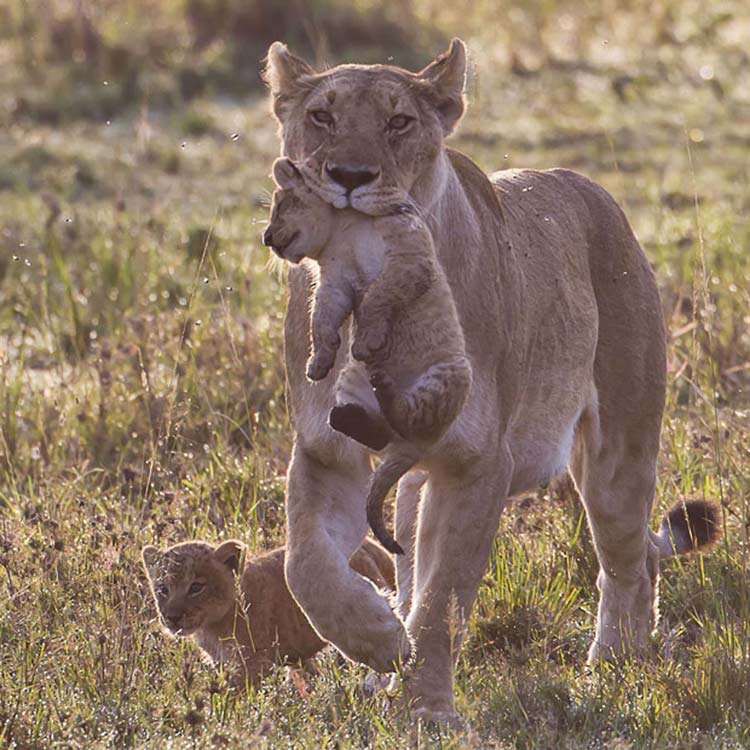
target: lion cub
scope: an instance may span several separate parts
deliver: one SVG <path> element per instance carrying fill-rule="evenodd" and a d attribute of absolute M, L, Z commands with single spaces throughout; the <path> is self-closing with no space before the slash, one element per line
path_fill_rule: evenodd
<path fill-rule="evenodd" d="M 173 636 L 192 637 L 214 663 L 225 664 L 230 670 L 232 684 L 240 688 L 258 684 L 263 675 L 276 663 L 301 664 L 309 671 L 315 672 L 314 655 L 326 645 L 318 636 L 289 592 L 284 577 L 285 548 L 282 547 L 245 561 L 239 581 L 237 577 L 244 557 L 245 547 L 241 542 L 230 540 L 216 547 L 200 540 L 177 544 L 163 551 L 149 545 L 142 549 L 142 559 L 154 600 L 163 625 Z M 392 559 L 380 546 L 366 539 L 350 560 L 350 566 L 378 587 L 395 592 L 395 577 Z"/>
<path fill-rule="evenodd" d="M 351 353 L 356 362 L 348 361 L 336 384 L 336 405 L 329 415 L 329 425 L 377 451 L 388 447 L 383 461 L 371 478 L 367 504 L 368 520 L 376 537 L 390 552 L 404 552 L 385 529 L 382 504 L 390 488 L 442 437 L 459 414 L 467 398 L 473 374 L 465 351 L 465 342 L 448 282 L 437 260 L 430 231 L 407 196 L 393 206 L 391 214 L 373 217 L 348 209 L 333 209 L 306 186 L 302 172 L 290 160 L 282 158 L 275 161 L 272 173 L 279 188 L 273 195 L 271 220 L 263 240 L 292 263 L 307 257 L 315 260 L 320 268 L 311 321 L 313 349 L 307 372 L 309 380 L 322 380 L 333 366 L 340 343 L 339 328 L 353 311 L 356 325 Z"/>

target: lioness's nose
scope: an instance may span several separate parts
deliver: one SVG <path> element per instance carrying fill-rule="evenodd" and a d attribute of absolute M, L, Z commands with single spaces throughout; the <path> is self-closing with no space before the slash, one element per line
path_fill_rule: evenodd
<path fill-rule="evenodd" d="M 326 164 L 325 170 L 330 179 L 343 186 L 349 191 L 373 181 L 379 176 L 379 170 L 367 169 L 357 169 L 355 170 Z"/>

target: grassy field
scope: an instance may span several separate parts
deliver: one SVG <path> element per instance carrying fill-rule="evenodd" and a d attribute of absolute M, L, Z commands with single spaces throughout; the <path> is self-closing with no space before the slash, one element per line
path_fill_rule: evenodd
<path fill-rule="evenodd" d="M 320 678 L 295 686 L 280 669 L 253 695 L 237 695 L 203 663 L 192 645 L 166 640 L 157 625 L 138 558 L 142 544 L 239 537 L 257 551 L 284 541 L 284 477 L 293 437 L 285 404 L 281 330 L 285 300 L 284 277 L 260 243 L 271 185 L 267 175 L 279 144 L 257 76 L 264 38 L 243 57 L 209 39 L 192 58 L 185 40 L 190 26 L 172 2 L 173 19 L 148 0 L 102 3 L 89 53 L 83 26 L 63 0 L 46 16 L 38 2 L 14 0 L 0 15 L 0 240 L 0 748 L 406 748 L 744 748 L 750 746 L 750 479 L 750 55 L 750 13 L 740 1 L 707 5 L 689 2 L 578 4 L 460 3 L 450 12 L 430 0 L 407 4 L 418 34 L 391 10 L 380 19 L 394 49 L 415 41 L 394 62 L 424 64 L 439 47 L 425 48 L 455 30 L 465 35 L 474 54 L 468 114 L 453 144 L 487 168 L 568 166 L 600 181 L 621 201 L 657 273 L 670 332 L 668 397 L 655 516 L 679 498 L 703 497 L 721 504 L 725 537 L 711 555 L 663 564 L 660 620 L 649 659 L 588 674 L 583 664 L 594 621 L 596 562 L 579 503 L 565 482 L 515 501 L 505 514 L 456 676 L 459 708 L 471 726 L 465 734 L 444 736 L 411 725 L 381 698 L 367 699 L 361 688 L 366 672 L 326 651 Z M 348 54 L 336 36 L 311 36 L 308 24 L 280 31 L 309 51 L 337 62 Z M 139 1 L 153 22 L 137 24 Z M 212 9 L 207 0 L 184 4 L 191 9 Z M 376 3 L 359 3 L 365 22 Z M 80 27 L 57 27 L 71 17 Z M 362 46 L 362 60 L 378 56 Z"/>

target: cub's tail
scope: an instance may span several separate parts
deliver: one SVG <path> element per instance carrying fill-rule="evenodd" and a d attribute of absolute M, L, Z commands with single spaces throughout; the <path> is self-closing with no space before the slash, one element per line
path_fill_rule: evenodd
<path fill-rule="evenodd" d="M 396 554 L 404 554 L 404 550 L 395 540 L 386 528 L 383 516 L 383 507 L 386 496 L 393 485 L 417 463 L 418 458 L 401 450 L 396 453 L 396 448 L 387 451 L 384 461 L 379 465 L 371 478 L 367 501 L 367 520 L 376 538 L 389 552 Z"/>
<path fill-rule="evenodd" d="M 721 529 L 719 509 L 717 505 L 701 500 L 691 500 L 676 503 L 668 512 L 663 519 L 658 533 L 651 532 L 652 540 L 657 547 L 662 558 L 707 550 L 721 538 Z"/>

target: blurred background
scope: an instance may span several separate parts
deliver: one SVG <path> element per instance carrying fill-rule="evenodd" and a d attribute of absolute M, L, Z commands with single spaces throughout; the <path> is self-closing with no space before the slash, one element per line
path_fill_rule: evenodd
<path fill-rule="evenodd" d="M 320 690 L 320 704 L 299 708 L 286 688 L 250 713 L 221 708 L 192 652 L 179 650 L 144 625 L 153 617 L 138 569 L 139 545 L 238 536 L 259 549 L 284 540 L 284 477 L 293 437 L 284 397 L 283 343 L 284 273 L 260 242 L 272 187 L 268 174 L 279 145 L 260 76 L 266 49 L 277 38 L 318 66 L 379 60 L 419 70 L 459 35 L 471 52 L 467 115 L 451 143 L 487 169 L 566 166 L 598 179 L 621 202 L 656 271 L 669 330 L 669 388 L 656 510 L 694 495 L 722 503 L 727 539 L 708 561 L 664 580 L 659 644 L 685 667 L 675 674 L 668 659 L 647 691 L 635 670 L 594 696 L 578 686 L 595 607 L 596 564 L 580 507 L 568 489 L 542 489 L 510 507 L 459 674 L 459 695 L 472 723 L 489 732 L 542 732 L 528 747 L 568 747 L 554 733 L 604 748 L 602 737 L 684 738 L 685 747 L 746 746 L 750 664 L 748 569 L 750 399 L 750 6 L 745 0 L 287 0 L 0 0 L 0 574 L 0 679 L 0 739 L 35 748 L 44 736 L 90 744 L 99 736 L 124 747 L 151 733 L 197 738 L 235 720 L 239 739 L 265 715 L 322 748 L 338 717 L 375 709 L 341 699 L 345 677 Z M 97 636 L 109 659 L 76 639 L 73 631 Z M 355 748 L 368 736 L 357 718 L 350 724 Z M 484 679 L 468 679 L 473 662 L 482 664 Z M 109 708 L 94 714 L 75 695 Z M 199 710 L 195 690 L 208 696 Z"/>

